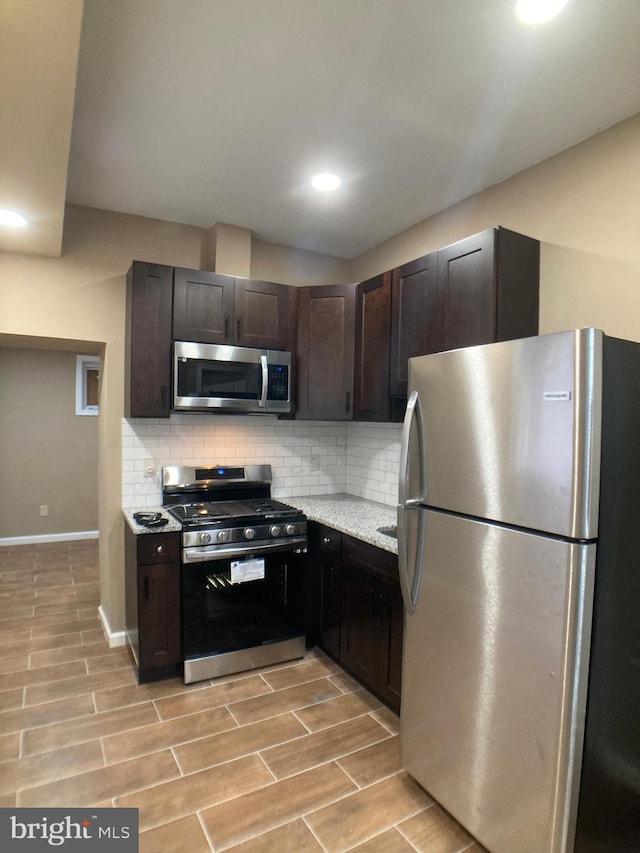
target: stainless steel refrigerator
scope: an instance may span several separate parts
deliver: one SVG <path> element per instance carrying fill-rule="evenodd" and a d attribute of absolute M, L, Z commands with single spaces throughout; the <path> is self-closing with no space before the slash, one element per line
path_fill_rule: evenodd
<path fill-rule="evenodd" d="M 398 516 L 400 578 L 406 607 L 401 716 L 401 749 L 404 768 L 491 853 L 638 853 L 640 849 L 640 344 L 612 338 L 590 328 L 429 355 L 410 360 L 410 395 L 403 429 Z"/>

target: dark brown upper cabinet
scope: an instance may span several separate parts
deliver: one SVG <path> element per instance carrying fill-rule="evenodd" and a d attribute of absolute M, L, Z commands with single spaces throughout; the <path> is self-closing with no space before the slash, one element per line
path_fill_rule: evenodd
<path fill-rule="evenodd" d="M 281 284 L 235 277 L 235 308 L 234 313 L 238 345 L 279 350 L 291 350 L 295 348 L 296 333 L 295 329 L 298 288 Z"/>
<path fill-rule="evenodd" d="M 539 292 L 539 241 L 503 228 L 493 228 L 470 237 L 392 270 L 392 296 L 390 378 L 391 421 L 399 421 L 403 417 L 408 390 L 408 360 L 413 357 L 451 349 L 534 335 L 538 334 Z"/>
<path fill-rule="evenodd" d="M 324 420 L 351 420 L 353 416 L 355 317 L 357 284 L 303 287 L 299 289 L 298 324 L 297 418 Z"/>
<path fill-rule="evenodd" d="M 390 385 L 390 393 L 392 397 L 407 398 L 408 372 L 408 359 L 415 356 L 433 353 L 437 348 L 437 288 L 436 279 L 437 253 L 433 252 L 393 270 L 392 275 L 391 306 Z"/>
<path fill-rule="evenodd" d="M 388 272 L 358 284 L 355 341 L 354 419 L 366 421 L 390 421 L 389 375 L 390 363 L 391 301 L 392 292 L 391 273 Z"/>
<path fill-rule="evenodd" d="M 203 271 L 174 269 L 174 301 L 173 334 L 175 340 L 234 345 L 277 350 L 291 349 L 291 331 L 294 323 L 296 288 L 274 283 L 247 279 Z"/>
<path fill-rule="evenodd" d="M 438 351 L 536 335 L 538 331 L 539 293 L 539 241 L 503 228 L 494 228 L 465 239 L 437 252 L 438 320 Z"/>
<path fill-rule="evenodd" d="M 143 417 L 166 418 L 170 417 L 171 395 L 172 304 L 173 269 L 167 266 L 138 262 L 134 262 L 127 275 L 127 301 L 125 343 L 125 417 Z"/>
<path fill-rule="evenodd" d="M 174 340 L 188 341 L 217 344 L 234 343 L 233 335 L 235 330 L 232 324 L 234 308 L 235 277 L 206 272 L 179 268 L 174 270 L 174 286 L 173 297 L 174 303 L 173 334 Z"/>
<path fill-rule="evenodd" d="M 134 261 L 127 280 L 127 312 L 126 345 L 127 372 L 125 413 L 127 417 L 169 417 L 171 404 L 171 359 L 172 339 L 293 351 L 293 382 L 297 392 L 295 417 L 317 420 L 401 421 L 406 405 L 409 358 L 445 350 L 536 335 L 538 330 L 539 296 L 539 241 L 501 227 L 482 232 L 359 284 L 297 287 Z"/>

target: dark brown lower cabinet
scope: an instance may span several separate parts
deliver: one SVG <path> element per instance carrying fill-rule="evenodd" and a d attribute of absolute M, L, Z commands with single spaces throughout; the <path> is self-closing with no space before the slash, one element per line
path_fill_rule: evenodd
<path fill-rule="evenodd" d="M 384 602 L 382 606 L 381 620 L 382 624 L 377 692 L 396 712 L 400 712 L 404 623 L 404 605 L 399 586 L 386 587 L 384 594 Z"/>
<path fill-rule="evenodd" d="M 320 605 L 319 618 L 319 643 L 334 657 L 339 659 L 340 649 L 341 591 L 341 543 L 342 535 L 337 531 L 322 525 L 318 525 L 315 555 L 320 588 L 318 592 Z"/>
<path fill-rule="evenodd" d="M 340 660 L 363 684 L 373 687 L 377 685 L 379 646 L 381 599 L 381 591 L 378 585 L 365 573 L 343 566 L 342 571 L 342 595 Z"/>
<path fill-rule="evenodd" d="M 182 667 L 180 612 L 180 532 L 142 534 L 137 536 L 127 525 L 125 529 L 125 595 L 126 599 L 125 622 L 128 645 L 138 672 L 138 682 L 143 683 L 179 675 Z"/>
<path fill-rule="evenodd" d="M 400 709 L 404 612 L 398 577 L 397 556 L 321 524 L 310 524 L 310 539 L 316 584 L 318 633 L 318 644 L 336 659 L 360 682 L 396 712 Z"/>
<path fill-rule="evenodd" d="M 340 661 L 362 684 L 370 689 L 396 711 L 400 710 L 403 616 L 403 605 L 400 592 L 389 585 L 380 583 L 364 573 L 342 564 L 342 604 L 340 646 Z"/>

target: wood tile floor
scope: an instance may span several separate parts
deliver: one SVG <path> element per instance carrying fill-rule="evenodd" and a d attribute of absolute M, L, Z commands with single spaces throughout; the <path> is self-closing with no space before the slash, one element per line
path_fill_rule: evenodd
<path fill-rule="evenodd" d="M 227 850 L 237 853 L 285 853 L 357 851 L 361 853 L 440 853 L 481 853 L 481 848 L 401 770 L 398 747 L 398 719 L 319 650 L 312 650 L 304 660 L 189 686 L 177 679 L 139 686 L 125 648 L 109 649 L 97 616 L 99 593 L 96 542 L 79 542 L 0 548 L 0 806 L 123 806 L 139 808 L 141 853 L 204 853 Z"/>

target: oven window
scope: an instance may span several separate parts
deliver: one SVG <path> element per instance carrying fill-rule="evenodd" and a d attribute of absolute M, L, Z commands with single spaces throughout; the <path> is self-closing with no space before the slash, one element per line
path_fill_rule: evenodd
<path fill-rule="evenodd" d="M 241 400 L 260 400 L 262 385 L 262 370 L 260 364 L 217 361 L 179 357 L 177 361 L 178 379 L 178 396 L 187 397 L 200 397 L 223 398 Z"/>
<path fill-rule="evenodd" d="M 225 560 L 182 566 L 183 648 L 185 658 L 235 651 L 287 639 L 305 633 L 304 606 L 304 571 L 300 558 L 294 555 L 273 555 L 265 558 L 265 575 L 263 579 L 231 584 L 231 561 Z"/>

